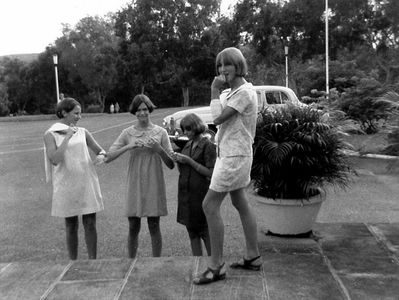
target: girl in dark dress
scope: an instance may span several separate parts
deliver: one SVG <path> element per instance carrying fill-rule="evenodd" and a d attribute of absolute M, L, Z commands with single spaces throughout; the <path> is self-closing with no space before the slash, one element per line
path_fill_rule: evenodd
<path fill-rule="evenodd" d="M 180 173 L 178 187 L 178 203 L 177 222 L 186 226 L 190 240 L 192 252 L 193 256 L 202 256 L 202 249 L 201 238 L 206 248 L 208 255 L 210 255 L 210 243 L 207 222 L 202 207 L 202 203 L 208 189 L 216 157 L 216 147 L 209 139 L 203 136 L 206 126 L 200 118 L 194 114 L 188 114 L 180 122 L 181 129 L 185 133 L 189 140 L 181 151 L 181 153 L 175 153 L 174 156 L 179 168 Z"/>

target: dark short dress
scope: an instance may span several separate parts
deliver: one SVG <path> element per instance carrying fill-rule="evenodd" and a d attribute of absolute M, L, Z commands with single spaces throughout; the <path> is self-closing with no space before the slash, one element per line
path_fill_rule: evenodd
<path fill-rule="evenodd" d="M 186 164 L 179 164 L 180 172 L 178 188 L 178 201 L 177 222 L 186 226 L 190 230 L 199 232 L 208 227 L 207 226 L 206 218 L 202 208 L 202 203 L 207 192 L 210 183 L 210 179 L 202 175 L 196 171 L 190 166 Z M 198 142 L 196 147 L 192 150 L 192 141 L 187 142 L 181 153 L 191 157 L 193 159 L 200 164 L 212 170 L 214 166 L 216 158 L 216 146 L 208 138 L 204 137 Z"/>

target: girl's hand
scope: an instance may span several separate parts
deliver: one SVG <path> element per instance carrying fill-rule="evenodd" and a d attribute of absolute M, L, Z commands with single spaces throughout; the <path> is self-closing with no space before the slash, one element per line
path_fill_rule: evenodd
<path fill-rule="evenodd" d="M 154 150 L 156 152 L 160 152 L 162 150 L 162 146 L 160 144 L 155 138 L 151 137 L 147 140 L 147 141 L 145 145 L 144 146 Z"/>
<path fill-rule="evenodd" d="M 138 140 L 134 141 L 129 144 L 128 145 L 128 149 L 132 150 L 136 148 L 140 148 L 144 147 L 144 145 L 142 141 L 141 140 Z"/>
<path fill-rule="evenodd" d="M 106 154 L 105 154 L 101 153 L 103 154 L 98 154 L 95 159 L 93 163 L 95 164 L 93 165 L 100 165 L 104 164 L 104 163 L 106 160 Z"/>
<path fill-rule="evenodd" d="M 174 154 L 176 158 L 175 157 L 176 162 L 184 164 L 189 164 L 189 163 L 191 159 L 189 156 L 179 153 L 177 153 L 175 152 Z"/>
<path fill-rule="evenodd" d="M 67 137 L 72 137 L 77 131 L 78 130 L 77 127 L 75 127 L 72 123 L 69 128 L 65 131 L 64 131 Z"/>
<path fill-rule="evenodd" d="M 217 89 L 217 90 L 221 89 L 223 85 L 226 81 L 226 79 L 225 75 L 221 75 L 223 74 L 216 76 L 215 76 L 211 86 L 212 89 Z"/>
<path fill-rule="evenodd" d="M 176 162 L 177 162 L 177 154 L 179 153 L 175 152 L 171 152 L 170 155 L 172 159 Z"/>

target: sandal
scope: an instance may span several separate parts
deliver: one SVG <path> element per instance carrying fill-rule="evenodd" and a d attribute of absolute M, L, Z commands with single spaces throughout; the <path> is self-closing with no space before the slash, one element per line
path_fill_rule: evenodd
<path fill-rule="evenodd" d="M 248 270 L 259 271 L 262 265 L 263 264 L 257 265 L 255 265 L 252 263 L 261 258 L 261 256 L 258 256 L 251 259 L 248 259 L 248 260 L 244 258 L 238 262 L 233 263 L 229 266 L 232 268 L 237 269 L 243 269 Z"/>
<path fill-rule="evenodd" d="M 215 270 L 212 269 L 208 267 L 207 270 L 195 278 L 194 277 L 193 283 L 197 285 L 209 284 L 210 283 L 221 280 L 225 279 L 226 275 L 226 272 L 221 273 L 222 269 L 225 267 L 225 263 L 223 263 Z"/>

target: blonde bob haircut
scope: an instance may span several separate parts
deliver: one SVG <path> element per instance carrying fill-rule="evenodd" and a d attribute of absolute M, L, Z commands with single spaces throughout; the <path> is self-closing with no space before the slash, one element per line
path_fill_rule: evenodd
<path fill-rule="evenodd" d="M 236 70 L 236 75 L 242 77 L 246 76 L 247 75 L 248 69 L 247 63 L 245 58 L 240 50 L 234 47 L 228 47 L 230 48 L 226 48 L 220 52 L 218 54 L 216 58 L 216 74 L 219 75 L 219 68 L 222 64 L 227 65 L 234 65 Z"/>
<path fill-rule="evenodd" d="M 193 113 L 190 113 L 183 117 L 183 118 L 180 123 L 180 126 L 183 132 L 185 130 L 183 129 L 189 126 L 190 126 L 195 135 L 201 134 L 205 132 L 207 130 L 207 126 L 199 117 L 199 116 Z"/>
<path fill-rule="evenodd" d="M 137 94 L 133 99 L 131 103 L 129 111 L 130 111 L 130 113 L 135 115 L 137 111 L 139 106 L 143 103 L 146 105 L 151 114 L 156 107 L 152 102 L 146 95 L 142 94 Z"/>

